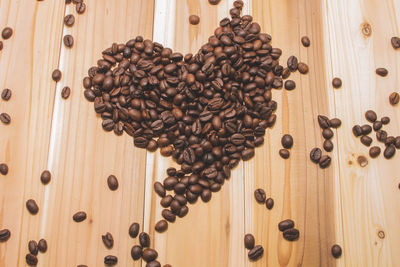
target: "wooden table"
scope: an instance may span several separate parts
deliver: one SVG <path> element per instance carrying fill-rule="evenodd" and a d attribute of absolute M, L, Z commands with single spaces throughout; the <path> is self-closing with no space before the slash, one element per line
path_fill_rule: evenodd
<path fill-rule="evenodd" d="M 102 131 L 101 120 L 93 110 L 93 104 L 84 99 L 82 81 L 88 70 L 101 56 L 101 51 L 115 42 L 124 42 L 137 35 L 152 39 L 183 53 L 197 51 L 213 32 L 221 18 L 228 16 L 232 1 L 224 0 L 217 6 L 210 6 L 206 0 L 86 0 L 87 10 L 83 15 L 77 15 L 73 5 L 65 5 L 63 0 L 0 0 L 0 29 L 8 25 L 14 29 L 14 37 L 4 42 L 4 49 L 0 53 L 0 89 L 11 88 L 14 94 L 9 102 L 0 101 L 0 112 L 8 112 L 12 117 L 11 125 L 0 124 L 0 162 L 6 162 L 10 168 L 8 176 L 0 176 L 0 229 L 9 228 L 12 233 L 10 240 L 0 244 L 0 266 L 24 266 L 28 240 L 48 240 L 48 252 L 39 256 L 39 266 L 103 266 L 103 257 L 110 254 L 118 256 L 120 266 L 146 266 L 141 262 L 132 262 L 129 249 L 139 241 L 128 237 L 128 227 L 135 220 L 151 235 L 151 244 L 159 251 L 159 260 L 177 267 L 234 266 L 400 266 L 400 190 L 400 153 L 390 160 L 369 158 L 368 151 L 351 133 L 352 125 L 366 123 L 364 112 L 369 109 L 376 110 L 378 117 L 389 116 L 392 122 L 384 128 L 392 135 L 400 135 L 400 119 L 399 106 L 390 106 L 388 100 L 389 93 L 400 89 L 400 52 L 391 47 L 390 38 L 400 34 L 400 0 L 246 0 L 244 13 L 251 14 L 273 38 L 273 45 L 283 49 L 282 64 L 293 54 L 311 67 L 308 75 L 293 74 L 298 86 L 294 91 L 274 90 L 273 97 L 278 103 L 277 122 L 274 128 L 267 131 L 265 144 L 256 150 L 255 158 L 239 165 L 221 191 L 207 204 L 199 202 L 192 206 L 187 216 L 170 225 L 166 234 L 154 233 L 154 223 L 160 219 L 159 197 L 152 190 L 153 181 L 164 179 L 166 167 L 173 166 L 172 160 L 134 147 L 131 138 L 125 134 L 121 137 Z M 323 138 L 316 119 L 319 114 L 340 118 L 343 123 L 335 132 L 331 167 L 323 171 L 309 160 L 309 151 L 316 146 L 322 147 Z M 263 259 L 253 263 L 249 262 L 243 243 L 244 233 L 253 233 L 257 243 L 265 247 Z M 277 228 L 278 222 L 287 218 L 293 219 L 302 234 L 297 242 L 286 242 Z M 280 139 L 283 133 L 293 134 L 295 143 L 289 160 L 279 158 Z M 276 202 L 271 212 L 254 201 L 253 193 L 256 188 L 263 188 Z M 26 211 L 25 200 L 34 198 L 40 206 L 40 212 L 34 217 Z M 111 231 L 115 240 L 114 248 L 108 251 L 101 242 L 101 235 Z M 114 173 L 120 181 L 119 189 L 113 192 L 108 189 L 105 178 Z M 72 222 L 72 214 L 79 210 L 87 211 L 89 219 L 79 224 Z M 47 168 L 53 175 L 51 183 L 45 186 L 40 183 L 40 173 Z M 336 243 L 343 247 L 343 256 L 336 260 L 330 254 L 331 246 Z M 62 25 L 65 14 L 74 14 L 77 20 L 71 29 Z M 62 44 L 62 35 L 74 35 L 75 45 L 71 50 Z M 188 25 L 188 14 L 198 14 L 201 19 L 198 26 Z M 62 70 L 63 76 L 57 85 L 51 78 L 52 69 Z M 60 93 L 64 86 L 71 86 L 72 93 L 69 99 L 63 100 Z M 390 74 L 385 78 L 375 75 L 376 67 L 386 67 Z M 330 82 L 336 76 L 343 80 L 343 86 L 335 91 Z M 311 38 L 311 46 L 305 49 L 299 39 L 305 35 Z M 368 166 L 361 167 L 357 161 L 359 155 L 368 157 Z"/>

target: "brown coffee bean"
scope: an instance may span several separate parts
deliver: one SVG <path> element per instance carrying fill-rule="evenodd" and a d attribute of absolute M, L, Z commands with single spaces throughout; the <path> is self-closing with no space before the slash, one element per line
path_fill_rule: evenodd
<path fill-rule="evenodd" d="M 153 249 L 148 248 L 148 249 L 143 250 L 142 255 L 143 260 L 147 262 L 150 262 L 156 260 L 157 256 L 158 258 L 158 253 Z"/>
<path fill-rule="evenodd" d="M 160 202 L 161 206 L 165 208 L 168 208 L 173 200 L 173 197 L 170 195 L 166 195 L 168 196 L 163 197 Z"/>
<path fill-rule="evenodd" d="M 367 136 L 362 136 L 360 140 L 362 144 L 363 144 L 368 147 L 371 145 L 372 141 L 373 141 L 371 137 Z"/>
<path fill-rule="evenodd" d="M 381 120 L 382 124 L 385 125 L 389 124 L 390 122 L 390 118 L 386 116 L 384 117 L 382 117 Z"/>
<path fill-rule="evenodd" d="M 0 242 L 4 242 L 8 241 L 11 235 L 11 233 L 9 229 L 1 229 L 0 232 Z"/>
<path fill-rule="evenodd" d="M 363 131 L 360 125 L 355 125 L 354 127 L 353 125 L 352 131 L 355 137 L 358 137 L 362 135 L 363 133 Z"/>
<path fill-rule="evenodd" d="M 48 244 L 47 246 L 47 241 L 44 239 L 40 239 L 38 243 L 38 249 L 41 253 L 45 253 L 47 250 Z"/>
<path fill-rule="evenodd" d="M 322 151 L 321 149 L 316 147 L 317 148 L 313 148 L 310 153 L 310 157 L 311 161 L 315 163 L 319 163 L 320 160 L 322 155 Z"/>
<path fill-rule="evenodd" d="M 148 234 L 144 232 L 143 232 L 139 234 L 139 240 L 141 247 L 145 248 L 150 246 L 150 238 Z"/>
<path fill-rule="evenodd" d="M 397 136 L 395 139 L 395 143 L 394 144 L 397 149 L 400 149 L 400 136 Z"/>
<path fill-rule="evenodd" d="M 1 98 L 6 101 L 7 101 L 11 98 L 12 92 L 11 90 L 6 88 L 6 89 L 3 90 L 1 94 Z"/>
<path fill-rule="evenodd" d="M 301 43 L 302 43 L 304 47 L 309 47 L 310 45 L 310 40 L 308 36 L 303 36 L 301 39 Z"/>
<path fill-rule="evenodd" d="M 165 197 L 166 193 L 166 191 L 163 185 L 159 182 L 155 182 L 154 185 L 154 191 L 161 197 Z"/>
<path fill-rule="evenodd" d="M 26 260 L 27 265 L 32 266 L 36 266 L 38 264 L 38 260 L 36 256 L 32 254 L 28 253 L 30 254 L 26 254 L 25 260 Z"/>
<path fill-rule="evenodd" d="M 80 212 L 76 212 L 73 216 L 73 220 L 76 222 L 80 222 L 84 221 L 87 217 L 86 213 L 82 211 L 78 211 Z"/>
<path fill-rule="evenodd" d="M 250 250 L 248 254 L 248 258 L 252 261 L 255 261 L 262 257 L 262 256 L 264 252 L 264 250 L 262 246 L 260 245 L 255 246 L 253 249 Z"/>
<path fill-rule="evenodd" d="M 322 131 L 322 136 L 326 139 L 331 139 L 334 135 L 333 131 L 329 128 L 327 128 Z"/>
<path fill-rule="evenodd" d="M 292 80 L 286 80 L 284 85 L 286 90 L 289 90 L 290 91 L 295 89 L 296 87 L 296 83 Z"/>
<path fill-rule="evenodd" d="M 268 198 L 266 201 L 266 206 L 268 210 L 271 210 L 273 208 L 274 204 L 274 200 L 272 198 Z"/>
<path fill-rule="evenodd" d="M 340 78 L 335 77 L 332 81 L 332 86 L 337 89 L 338 88 L 340 88 L 342 86 L 342 82 Z"/>
<path fill-rule="evenodd" d="M 255 242 L 254 236 L 251 234 L 246 234 L 244 238 L 244 242 L 245 248 L 250 250 L 254 248 Z"/>
<path fill-rule="evenodd" d="M 142 255 L 142 247 L 138 246 L 139 245 L 134 245 L 131 250 L 131 256 L 134 261 L 135 259 L 135 261 L 140 259 Z"/>
<path fill-rule="evenodd" d="M 134 222 L 134 223 L 131 224 L 129 228 L 129 234 L 131 238 L 136 238 L 138 236 L 140 228 L 139 224 Z"/>
<path fill-rule="evenodd" d="M 64 18 L 64 24 L 69 27 L 73 26 L 75 22 L 75 18 L 74 15 L 70 14 L 68 16 L 67 14 Z"/>
<path fill-rule="evenodd" d="M 290 71 L 292 71 L 292 72 L 297 70 L 298 66 L 298 61 L 297 57 L 293 56 L 290 56 L 287 61 L 287 65 Z"/>
<path fill-rule="evenodd" d="M 399 49 L 400 47 L 400 38 L 398 37 L 392 37 L 391 40 L 391 44 L 394 49 Z"/>
<path fill-rule="evenodd" d="M 380 147 L 376 146 L 374 146 L 370 148 L 369 153 L 369 154 L 371 158 L 375 158 L 380 155 L 381 151 Z"/>
<path fill-rule="evenodd" d="M 112 248 L 114 244 L 114 240 L 112 235 L 110 235 L 112 234 L 108 232 L 104 235 L 102 235 L 102 239 L 103 243 L 104 244 L 106 248 L 110 249 Z"/>
<path fill-rule="evenodd" d="M 284 231 L 283 232 L 283 236 L 285 240 L 290 241 L 294 241 L 298 240 L 300 234 L 298 230 L 299 229 L 293 228 L 289 229 L 288 229 Z"/>
<path fill-rule="evenodd" d="M 323 169 L 329 167 L 331 163 L 331 157 L 327 155 L 323 155 L 320 160 L 319 162 L 319 166 Z"/>
<path fill-rule="evenodd" d="M 9 114 L 5 113 L 1 113 L 0 116 L 0 121 L 5 124 L 7 125 L 10 124 L 11 120 L 11 118 Z"/>
<path fill-rule="evenodd" d="M 331 125 L 330 126 L 330 121 L 326 116 L 322 115 L 318 115 L 317 119 L 318 119 L 319 126 L 323 129 L 329 128 Z"/>
<path fill-rule="evenodd" d="M 0 174 L 5 175 L 7 175 L 9 170 L 8 165 L 4 163 L 0 163 Z"/>
<path fill-rule="evenodd" d="M 377 119 L 377 115 L 374 111 L 370 110 L 368 110 L 367 112 L 366 110 L 365 117 L 368 121 L 372 123 L 376 121 Z"/>
<path fill-rule="evenodd" d="M 117 179 L 115 175 L 109 175 L 107 179 L 107 184 L 110 190 L 113 191 L 117 190 L 119 186 L 118 180 Z"/>
<path fill-rule="evenodd" d="M 384 77 L 388 75 L 388 70 L 385 68 L 377 68 L 376 70 L 376 74 L 380 76 Z"/>
<path fill-rule="evenodd" d="M 190 15 L 189 18 L 189 23 L 193 25 L 197 25 L 200 21 L 200 20 L 199 16 L 195 15 Z"/>
<path fill-rule="evenodd" d="M 161 220 L 157 222 L 155 226 L 155 230 L 160 233 L 165 232 L 168 228 L 168 222 L 165 220 Z"/>
<path fill-rule="evenodd" d="M 30 240 L 28 243 L 28 249 L 30 253 L 36 256 L 38 253 L 38 249 L 37 242 L 33 240 Z"/>
<path fill-rule="evenodd" d="M 108 255 L 104 257 L 104 264 L 108 266 L 113 266 L 117 264 L 118 262 L 118 258 L 116 256 L 110 255 Z"/>
<path fill-rule="evenodd" d="M 384 156 L 386 159 L 390 159 L 391 158 L 395 155 L 396 151 L 396 149 L 394 145 L 392 144 L 388 146 L 387 146 L 384 151 Z"/>
<path fill-rule="evenodd" d="M 218 3 L 222 0 L 208 0 L 208 1 L 211 5 L 215 5 L 220 4 Z"/>
<path fill-rule="evenodd" d="M 150 261 L 152 262 L 148 262 L 145 267 L 161 267 L 161 264 L 157 261 Z"/>
<path fill-rule="evenodd" d="M 264 204 L 266 199 L 266 194 L 264 190 L 260 188 L 254 191 L 254 196 L 257 202 L 261 204 Z"/>
<path fill-rule="evenodd" d="M 86 4 L 82 2 L 78 3 L 76 5 L 76 12 L 79 14 L 83 14 L 85 12 L 86 8 Z"/>
<path fill-rule="evenodd" d="M 162 212 L 162 214 L 163 218 L 170 222 L 175 222 L 176 218 L 176 216 L 177 215 L 173 214 L 173 212 L 167 209 L 164 209 Z"/>
<path fill-rule="evenodd" d="M 292 148 L 293 144 L 293 139 L 291 135 L 287 134 L 286 134 L 284 135 L 283 135 L 281 139 L 281 143 L 284 148 L 288 149 Z"/>
<path fill-rule="evenodd" d="M 330 152 L 333 150 L 334 146 L 332 142 L 333 141 L 331 141 L 328 139 L 326 139 L 323 144 L 323 147 L 325 151 Z"/>
<path fill-rule="evenodd" d="M 341 120 L 337 118 L 334 118 L 330 120 L 330 126 L 333 128 L 337 128 L 341 126 Z"/>
<path fill-rule="evenodd" d="M 383 125 L 381 121 L 375 121 L 373 124 L 373 130 L 376 131 L 380 130 L 381 129 Z"/>
<path fill-rule="evenodd" d="M 279 155 L 284 159 L 288 159 L 290 157 L 290 153 L 289 150 L 285 149 L 280 149 L 279 151 Z"/>
<path fill-rule="evenodd" d="M 376 137 L 379 142 L 386 142 L 387 136 L 387 132 L 383 130 L 378 130 L 376 133 Z"/>
<path fill-rule="evenodd" d="M 70 95 L 71 90 L 70 87 L 66 86 L 62 89 L 61 96 L 63 99 L 67 99 Z"/>
<path fill-rule="evenodd" d="M 52 79 L 57 82 L 61 80 L 62 74 L 60 70 L 57 69 L 53 71 L 52 75 Z"/>
<path fill-rule="evenodd" d="M 366 124 L 361 126 L 362 133 L 363 135 L 367 135 L 372 132 L 372 127 L 370 125 Z"/>
<path fill-rule="evenodd" d="M 279 231 L 283 232 L 284 231 L 288 229 L 289 229 L 293 228 L 295 224 L 293 220 L 287 219 L 282 221 L 278 224 L 278 227 Z"/>
<path fill-rule="evenodd" d="M 65 35 L 63 38 L 64 45 L 69 48 L 71 48 L 72 47 L 74 43 L 74 39 L 72 35 Z"/>
<path fill-rule="evenodd" d="M 331 249 L 331 253 L 334 258 L 339 258 L 342 254 L 342 250 L 340 246 L 336 244 L 334 245 L 333 245 Z"/>
<path fill-rule="evenodd" d="M 309 72 L 309 68 L 308 65 L 302 62 L 299 62 L 298 65 L 298 69 L 299 73 L 303 74 L 307 74 Z"/>
<path fill-rule="evenodd" d="M 398 104 L 400 100 L 400 95 L 398 94 L 400 93 L 394 92 L 390 94 L 389 99 L 389 103 L 392 105 L 396 105 Z"/>
<path fill-rule="evenodd" d="M 31 199 L 30 199 L 26 201 L 26 207 L 29 212 L 33 215 L 36 215 L 38 213 L 39 209 L 39 208 L 35 200 Z"/>
<path fill-rule="evenodd" d="M 0 40 L 0 52 L 2 50 L 4 46 L 3 41 Z"/>
<path fill-rule="evenodd" d="M 2 38 L 5 40 L 9 39 L 13 34 L 13 32 L 12 28 L 8 27 L 7 27 L 3 29 L 2 34 Z"/>
<path fill-rule="evenodd" d="M 388 136 L 385 141 L 385 146 L 388 146 L 392 144 L 394 145 L 396 140 L 394 136 Z"/>

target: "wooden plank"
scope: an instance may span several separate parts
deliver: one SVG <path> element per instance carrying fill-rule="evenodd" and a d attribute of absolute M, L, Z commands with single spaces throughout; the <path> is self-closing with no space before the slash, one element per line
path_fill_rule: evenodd
<path fill-rule="evenodd" d="M 49 141 L 55 90 L 55 84 L 51 79 L 51 72 L 58 64 L 64 6 L 64 1 L 48 1 L 44 2 L 30 1 L 12 1 L 2 0 L 0 4 L 0 30 L 7 26 L 13 28 L 14 34 L 9 40 L 3 40 L 4 48 L 0 53 L 0 90 L 7 88 L 12 89 L 12 98 L 7 102 L 0 100 L 0 111 L 10 114 L 12 122 L 8 125 L 0 124 L 0 162 L 8 163 L 9 171 L 7 176 L 0 175 L 0 229 L 7 228 L 11 230 L 11 238 L 6 243 L 0 243 L 0 266 L 21 266 L 25 264 L 25 255 L 27 251 L 27 242 L 32 239 L 37 240 L 41 239 L 40 230 L 40 225 L 44 215 L 42 210 L 35 216 L 29 215 L 25 207 L 25 201 L 30 198 L 34 198 L 42 209 L 44 201 L 43 195 L 44 189 L 39 180 L 40 173 L 45 169 L 48 157 Z"/>
<path fill-rule="evenodd" d="M 47 237 L 49 245 L 48 253 L 42 256 L 40 262 L 45 266 L 75 266 L 79 264 L 85 264 L 89 266 L 103 266 L 104 255 L 116 255 L 120 266 L 140 266 L 140 261 L 134 264 L 130 256 L 130 249 L 137 240 L 133 241 L 128 234 L 129 225 L 134 221 L 143 223 L 145 161 L 146 151 L 134 148 L 132 138 L 127 135 L 116 136 L 112 133 L 107 133 L 102 129 L 101 120 L 94 112 L 93 103 L 89 103 L 83 96 L 82 78 L 87 74 L 87 70 L 101 58 L 101 51 L 110 46 L 113 42 L 122 43 L 140 34 L 149 39 L 152 33 L 153 9 L 153 1 L 138 1 L 122 0 L 118 1 L 94 0 L 86 0 L 87 10 L 83 15 L 77 15 L 72 4 L 67 7 L 65 14 L 74 14 L 76 19 L 75 25 L 71 28 L 64 28 L 63 34 L 72 34 L 75 39 L 75 46 L 71 49 L 61 46 L 60 69 L 63 73 L 63 79 L 58 83 L 51 136 L 51 145 L 48 166 L 54 176 L 52 183 L 46 189 L 47 204 L 43 209 L 46 215 L 42 223 L 42 233 Z M 113 249 L 107 250 L 101 240 L 101 235 L 107 232 L 112 233 L 115 241 Z M 118 191 L 109 191 L 106 180 L 110 173 L 116 175 L 120 185 Z M 87 211 L 88 217 L 86 221 L 79 223 L 73 222 L 72 215 L 79 210 Z M 70 98 L 66 100 L 61 99 L 60 92 L 64 86 L 70 86 L 72 91 Z"/>

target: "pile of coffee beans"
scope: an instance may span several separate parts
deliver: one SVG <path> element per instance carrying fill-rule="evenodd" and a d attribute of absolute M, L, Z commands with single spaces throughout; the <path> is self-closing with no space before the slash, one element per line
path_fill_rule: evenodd
<path fill-rule="evenodd" d="M 252 261 L 255 261 L 261 258 L 264 252 L 264 250 L 262 246 L 260 245 L 255 246 L 255 239 L 253 235 L 251 234 L 246 234 L 244 238 L 244 244 L 245 248 L 249 250 L 248 254 L 248 258 Z"/>
<path fill-rule="evenodd" d="M 294 228 L 295 224 L 293 220 L 287 219 L 282 221 L 278 224 L 278 228 L 283 234 L 284 239 L 288 241 L 295 241 L 299 239 L 300 233 L 298 229 Z"/>
<path fill-rule="evenodd" d="M 35 266 L 38 264 L 38 260 L 37 256 L 39 252 L 44 253 L 47 251 L 47 241 L 44 239 L 40 239 L 38 243 L 34 240 L 30 240 L 28 243 L 28 249 L 29 253 L 26 254 L 25 258 L 27 265 L 31 266 Z"/>

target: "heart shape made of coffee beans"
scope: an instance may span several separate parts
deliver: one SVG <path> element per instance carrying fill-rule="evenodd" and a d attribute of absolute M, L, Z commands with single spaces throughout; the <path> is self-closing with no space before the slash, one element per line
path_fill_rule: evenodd
<path fill-rule="evenodd" d="M 231 19 L 223 18 L 214 33 L 195 55 L 189 54 L 183 55 L 159 44 L 138 36 L 124 44 L 115 44 L 103 51 L 103 58 L 97 61 L 97 66 L 91 67 L 83 81 L 84 95 L 87 100 L 94 102 L 95 112 L 101 115 L 104 130 L 120 135 L 124 132 L 133 137 L 135 146 L 153 151 L 159 148 L 162 156 L 172 156 L 182 169 L 169 168 L 163 184 L 157 182 L 154 186 L 156 193 L 164 198 L 167 190 L 174 190 L 176 196 L 162 202 L 164 209 L 162 215 L 169 222 L 175 221 L 176 216 L 183 217 L 188 213 L 187 202 L 194 203 L 199 197 L 206 202 L 211 199 L 212 192 L 219 191 L 233 168 L 242 160 L 248 160 L 254 156 L 255 148 L 263 144 L 266 129 L 272 127 L 276 120 L 277 103 L 273 100 L 271 90 L 282 88 L 284 79 L 288 78 L 290 73 L 297 70 L 298 62 L 295 56 L 290 57 L 286 69 L 278 63 L 283 50 L 271 46 L 271 36 L 260 32 L 260 25 L 252 20 L 250 15 L 241 16 L 243 1 L 236 1 L 230 11 Z M 294 81 L 286 81 L 290 86 L 285 86 L 289 90 L 295 88 Z"/>

